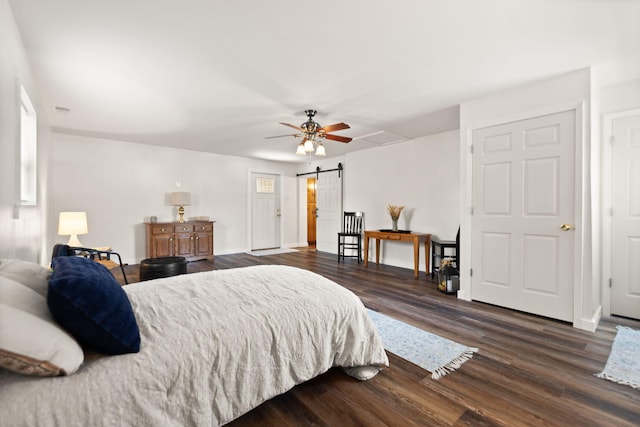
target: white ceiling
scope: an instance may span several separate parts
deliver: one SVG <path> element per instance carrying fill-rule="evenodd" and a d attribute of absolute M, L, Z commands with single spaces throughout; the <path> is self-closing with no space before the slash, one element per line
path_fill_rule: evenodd
<path fill-rule="evenodd" d="M 305 161 L 294 153 L 298 141 L 291 137 L 265 140 L 266 136 L 293 133 L 279 121 L 298 125 L 305 121 L 304 109 L 318 109 L 316 121 L 323 125 L 346 121 L 352 128 L 335 133 L 356 138 L 349 145 L 326 140 L 328 157 L 457 128 L 459 103 L 495 92 L 585 67 L 596 66 L 608 82 L 624 81 L 640 77 L 640 0 L 328 0 L 312 2 L 303 0 L 237 1 L 191 0 L 169 1 L 156 0 L 9 0 L 24 42 L 40 95 L 40 104 L 56 131 L 224 154 L 284 161 Z"/>

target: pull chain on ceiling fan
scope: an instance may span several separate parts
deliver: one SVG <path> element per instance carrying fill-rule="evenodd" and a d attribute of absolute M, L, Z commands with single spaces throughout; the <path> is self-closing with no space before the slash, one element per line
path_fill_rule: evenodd
<path fill-rule="evenodd" d="M 280 122 L 280 124 L 296 129 L 299 133 L 266 137 L 267 139 L 291 136 L 297 138 L 302 136 L 303 139 L 298 146 L 296 152 L 297 155 L 305 155 L 315 151 L 315 155 L 320 156 L 325 156 L 326 152 L 321 140 L 324 139 L 346 143 L 350 142 L 353 138 L 329 134 L 332 132 L 351 128 L 346 123 L 338 123 L 322 127 L 316 122 L 313 119 L 317 112 L 316 110 L 304 110 L 308 118 L 307 121 L 298 126 L 287 123 Z"/>

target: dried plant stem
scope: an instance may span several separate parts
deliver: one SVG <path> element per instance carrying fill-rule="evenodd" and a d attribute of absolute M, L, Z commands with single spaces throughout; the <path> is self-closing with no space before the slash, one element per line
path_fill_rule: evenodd
<path fill-rule="evenodd" d="M 387 208 L 392 220 L 397 221 L 398 220 L 401 213 L 405 206 L 395 205 L 389 204 Z"/>

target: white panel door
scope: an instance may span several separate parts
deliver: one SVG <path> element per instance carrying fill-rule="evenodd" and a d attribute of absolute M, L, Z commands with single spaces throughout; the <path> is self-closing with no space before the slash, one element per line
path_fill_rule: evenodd
<path fill-rule="evenodd" d="M 316 230 L 316 250 L 325 252 L 337 253 L 337 233 L 341 230 L 342 212 L 342 180 L 338 170 L 319 174 L 316 189 L 316 205 L 317 209 Z"/>
<path fill-rule="evenodd" d="M 640 115 L 622 118 L 613 120 L 613 129 L 614 141 L 612 151 L 612 205 L 611 280 L 611 313 L 634 318 L 640 318 Z"/>
<path fill-rule="evenodd" d="M 471 295 L 472 299 L 566 321 L 573 321 L 573 306 L 574 230 L 562 231 L 561 224 L 567 224 L 572 227 L 574 219 L 574 186 L 575 112 L 569 111 L 476 130 L 473 133 L 473 176 L 472 259 Z"/>
<path fill-rule="evenodd" d="M 253 188 L 252 199 L 252 242 L 251 249 L 256 250 L 280 247 L 280 214 L 279 175 L 252 173 L 252 184 Z"/>

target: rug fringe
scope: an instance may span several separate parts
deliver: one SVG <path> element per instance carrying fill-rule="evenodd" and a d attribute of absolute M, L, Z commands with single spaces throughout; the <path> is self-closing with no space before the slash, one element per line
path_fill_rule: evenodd
<path fill-rule="evenodd" d="M 619 384 L 629 386 L 635 389 L 640 389 L 640 384 L 636 384 L 636 383 L 624 380 L 607 374 L 603 372 L 602 372 L 598 374 L 593 374 L 598 378 L 605 379 Z"/>
<path fill-rule="evenodd" d="M 436 380 L 457 369 L 464 363 L 472 358 L 474 353 L 478 352 L 478 348 L 468 347 L 460 356 L 443 366 L 438 368 L 432 372 L 431 378 Z"/>

